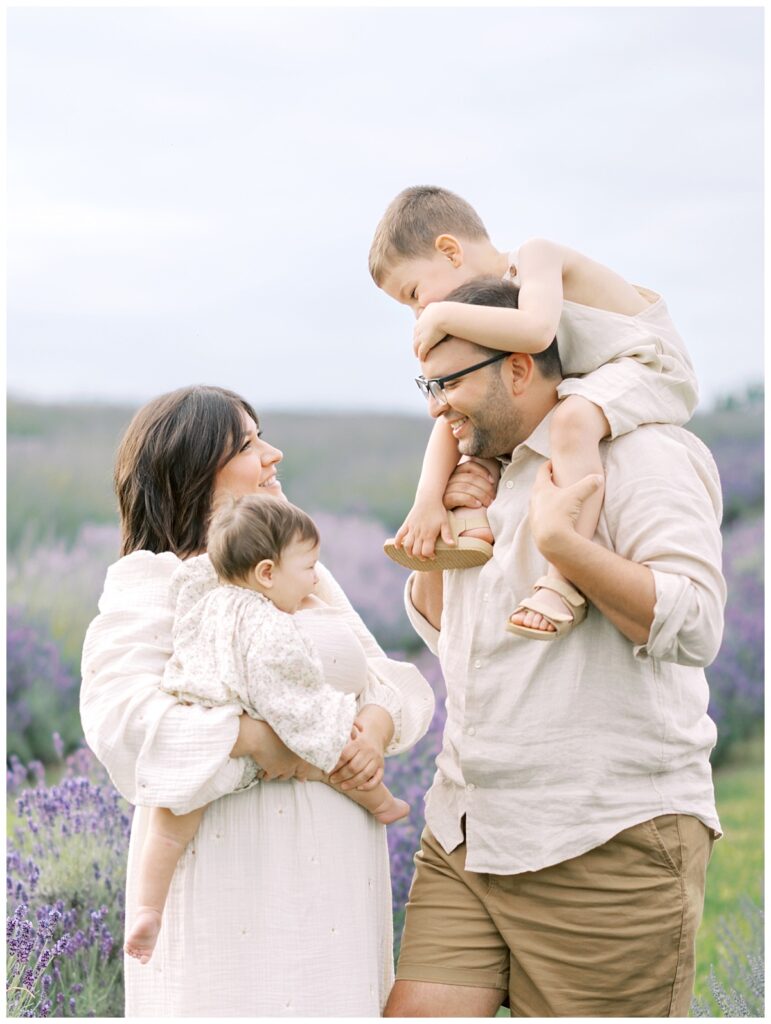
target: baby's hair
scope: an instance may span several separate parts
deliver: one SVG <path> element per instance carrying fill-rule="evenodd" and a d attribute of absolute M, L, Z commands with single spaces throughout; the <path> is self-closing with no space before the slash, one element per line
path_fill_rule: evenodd
<path fill-rule="evenodd" d="M 297 540 L 318 544 L 320 539 L 318 530 L 312 519 L 301 509 L 283 500 L 268 496 L 248 495 L 240 497 L 227 496 L 219 502 L 213 514 L 208 531 L 207 552 L 218 577 L 226 582 L 236 583 L 245 579 L 250 571 L 260 562 L 267 559 L 277 564 L 288 545 Z"/>
<path fill-rule="evenodd" d="M 512 282 L 485 275 L 467 281 L 445 297 L 447 301 L 494 307 L 518 308 L 519 287 Z M 562 369 L 556 337 L 544 351 L 532 355 L 533 360 L 545 379 L 562 378 Z M 485 346 L 475 345 L 483 352 L 492 356 L 496 349 L 489 349 Z"/>
<path fill-rule="evenodd" d="M 468 202 L 449 190 L 434 186 L 414 186 L 405 189 L 389 204 L 376 229 L 369 255 L 369 269 L 374 282 L 380 286 L 387 271 L 400 259 L 430 256 L 433 252 L 435 239 L 444 233 L 454 234 L 461 239 L 475 240 L 490 239 L 480 217 Z"/>

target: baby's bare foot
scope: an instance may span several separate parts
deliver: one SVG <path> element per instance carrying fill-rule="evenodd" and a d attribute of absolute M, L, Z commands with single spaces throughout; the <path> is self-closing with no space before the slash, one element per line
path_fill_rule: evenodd
<path fill-rule="evenodd" d="M 126 937 L 124 949 L 127 955 L 137 959 L 144 965 L 148 963 L 153 953 L 156 944 L 162 921 L 162 916 L 155 908 L 141 907 L 137 912 L 131 932 Z"/>
<path fill-rule="evenodd" d="M 408 816 L 410 808 L 408 804 L 404 801 L 392 796 L 388 802 L 374 813 L 374 817 L 380 822 L 384 824 L 389 824 Z"/>

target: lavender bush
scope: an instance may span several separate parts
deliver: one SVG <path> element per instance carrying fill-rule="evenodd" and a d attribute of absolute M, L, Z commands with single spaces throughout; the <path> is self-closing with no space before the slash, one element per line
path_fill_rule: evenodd
<path fill-rule="evenodd" d="M 748 521 L 741 520 L 724 534 L 724 570 L 728 586 L 724 639 L 717 660 L 707 670 L 711 696 L 709 712 L 718 727 L 718 743 L 713 755 L 713 764 L 719 764 L 736 741 L 745 737 L 762 724 L 764 703 L 763 685 L 764 673 L 763 572 L 763 521 L 760 517 Z"/>
<path fill-rule="evenodd" d="M 50 762 L 55 754 L 51 740 L 51 732 L 54 727 L 64 736 L 65 743 L 71 748 L 79 741 L 81 730 L 78 712 L 78 682 L 72 672 L 64 665 L 57 645 L 48 637 L 44 626 L 29 621 L 19 607 L 10 605 L 7 617 L 7 681 L 6 685 L 7 707 L 7 750 L 23 759 L 40 758 Z"/>
<path fill-rule="evenodd" d="M 42 765 L 25 766 L 13 756 L 7 778 L 9 790 L 18 794 L 14 811 L 9 811 L 10 835 L 7 856 L 8 939 L 9 943 L 8 1010 L 11 1016 L 122 1016 L 123 1010 L 122 955 L 126 862 L 131 810 L 113 788 L 105 772 L 85 749 L 68 758 L 60 782 L 46 787 Z M 54 743 L 61 749 L 60 737 Z"/>
<path fill-rule="evenodd" d="M 723 1017 L 751 1017 L 764 1018 L 764 911 L 745 896 L 741 901 L 741 911 L 730 921 L 721 916 L 718 926 L 720 941 L 724 954 L 719 964 L 711 966 L 709 984 L 712 999 Z M 707 1000 L 694 999 L 691 1009 L 691 1016 L 708 1017 L 717 1016 Z"/>

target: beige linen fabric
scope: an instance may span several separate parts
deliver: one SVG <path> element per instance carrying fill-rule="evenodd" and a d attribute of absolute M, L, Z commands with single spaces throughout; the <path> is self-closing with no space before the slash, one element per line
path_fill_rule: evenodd
<path fill-rule="evenodd" d="M 686 424 L 698 404 L 698 384 L 689 354 L 673 323 L 663 298 L 649 289 L 634 286 L 650 304 L 638 314 L 630 316 L 565 300 L 557 332 L 558 348 L 565 378 L 558 387 L 559 398 L 577 394 L 603 409 L 611 429 L 611 437 L 617 437 L 645 423 Z M 518 257 L 516 252 L 509 255 L 510 267 L 503 279 L 519 284 L 516 268 Z"/>
<path fill-rule="evenodd" d="M 503 629 L 509 615 L 546 567 L 528 528 L 528 502 L 536 471 L 550 455 L 550 412 L 504 466 L 496 499 L 487 511 L 495 542 L 493 556 L 483 567 L 447 572 L 440 633 L 415 610 L 406 588 L 407 613 L 417 631 L 440 658 L 447 687 L 447 721 L 435 778 L 426 799 L 426 822 L 447 853 L 462 842 L 461 817 L 466 814 L 467 869 L 506 875 L 537 870 L 582 854 L 634 824 L 670 813 L 693 815 L 718 834 L 709 756 L 716 737 L 715 725 L 707 715 L 708 689 L 702 667 L 716 656 L 722 633 L 725 584 L 721 574 L 720 489 L 715 463 L 700 440 L 676 426 L 646 426 L 600 446 L 606 473 L 606 493 L 595 541 L 652 570 L 656 592 L 655 614 L 647 645 L 635 647 L 592 606 L 582 625 L 558 642 L 539 642 L 514 636 Z"/>
<path fill-rule="evenodd" d="M 138 806 L 132 823 L 127 882 L 127 921 L 134 911 L 139 857 L 151 806 L 169 806 L 179 814 L 210 802 L 197 835 L 181 859 L 172 884 L 158 946 L 149 966 L 126 957 L 126 1015 L 139 1017 L 378 1016 L 393 979 L 389 862 L 384 827 L 363 809 L 321 783 L 269 782 L 227 796 L 242 783 L 246 762 L 228 757 L 238 731 L 238 707 L 185 707 L 158 688 L 170 652 L 173 606 L 169 599 L 169 579 L 180 562 L 174 555 L 137 552 L 110 566 L 98 615 L 88 630 L 84 647 L 81 713 L 86 739 L 124 796 Z M 431 689 L 415 667 L 390 660 L 379 648 L 329 573 L 320 567 L 319 597 L 329 605 L 319 616 L 304 612 L 303 630 L 309 630 L 330 681 L 351 693 L 361 682 L 348 677 L 346 665 L 360 665 L 358 650 L 351 653 L 351 630 L 367 656 L 366 695 L 392 712 L 397 730 L 389 753 L 408 748 L 426 732 L 435 706 Z"/>

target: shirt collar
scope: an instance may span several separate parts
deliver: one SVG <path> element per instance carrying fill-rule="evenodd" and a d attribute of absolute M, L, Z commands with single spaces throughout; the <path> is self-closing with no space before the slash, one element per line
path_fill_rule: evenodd
<path fill-rule="evenodd" d="M 545 459 L 551 459 L 551 453 L 550 424 L 556 408 L 556 404 L 542 419 L 528 437 L 514 448 L 510 456 L 505 457 L 502 461 L 507 464 L 511 462 L 520 448 L 526 447 Z"/>

